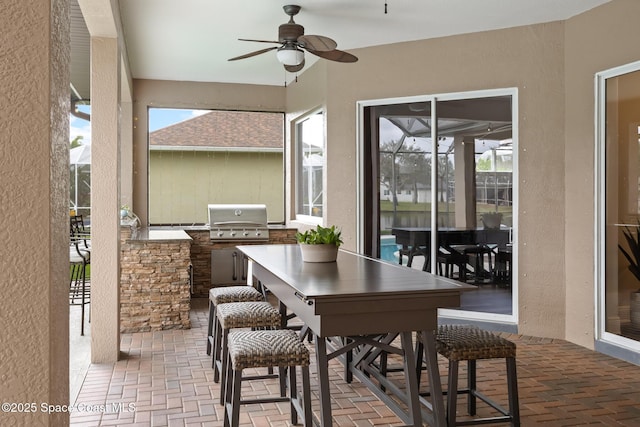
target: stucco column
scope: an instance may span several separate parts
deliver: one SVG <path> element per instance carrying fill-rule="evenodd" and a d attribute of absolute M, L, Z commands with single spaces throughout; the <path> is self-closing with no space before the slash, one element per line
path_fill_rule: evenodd
<path fill-rule="evenodd" d="M 45 2 L 25 2 L 21 0 L 7 0 L 2 2 L 0 57 L 0 176 L 0 264 L 2 268 L 2 292 L 0 300 L 0 403 L 34 403 L 31 413 L 0 411 L 0 425 L 40 425 L 63 426 L 68 424 L 68 413 L 49 415 L 41 411 L 41 404 L 69 404 L 69 307 L 68 303 L 69 271 L 68 247 L 69 243 L 69 67 L 70 61 L 69 20 L 60 18 L 69 16 L 68 0 L 53 0 Z"/>
<path fill-rule="evenodd" d="M 476 215 L 475 174 L 474 141 L 472 137 L 466 138 L 455 136 L 454 141 L 455 179 L 455 226 L 463 228 L 475 228 L 477 224 Z"/>
<path fill-rule="evenodd" d="M 116 38 L 91 37 L 91 96 L 92 118 L 91 122 L 92 144 L 92 192 L 91 196 L 92 216 L 91 305 L 91 358 L 93 363 L 111 363 L 118 360 L 120 339 L 119 324 L 119 287 L 120 265 L 119 261 L 120 239 L 119 205 L 120 201 L 120 161 L 119 123 L 120 63 L 120 55 Z"/>
<path fill-rule="evenodd" d="M 133 209 L 133 119 L 133 107 L 132 102 L 121 99 L 120 108 L 121 114 L 120 121 L 121 171 L 121 204 L 125 204 Z"/>

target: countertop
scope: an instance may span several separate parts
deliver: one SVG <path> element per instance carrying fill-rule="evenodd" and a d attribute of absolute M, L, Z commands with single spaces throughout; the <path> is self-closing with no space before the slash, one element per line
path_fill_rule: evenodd
<path fill-rule="evenodd" d="M 135 228 L 132 233 L 128 241 L 168 241 L 193 240 L 187 231 L 210 232 L 209 225 L 177 226 L 155 226 L 140 228 Z M 121 227 L 131 227 L 136 224 L 135 220 L 121 220 Z M 284 230 L 290 228 L 283 225 L 268 225 L 269 230 Z"/>
<path fill-rule="evenodd" d="M 170 242 L 171 241 L 190 241 L 193 239 L 183 230 L 157 230 L 144 228 L 138 230 L 132 234 L 129 240 L 132 241 L 151 241 L 155 242 L 164 241 Z"/>
<path fill-rule="evenodd" d="M 153 230 L 176 230 L 199 231 L 204 231 L 209 232 L 210 228 L 208 224 L 202 225 L 167 225 L 151 226 L 150 228 Z M 291 229 L 296 227 L 288 227 L 284 225 L 280 224 L 268 224 L 268 229 L 278 230 Z"/>

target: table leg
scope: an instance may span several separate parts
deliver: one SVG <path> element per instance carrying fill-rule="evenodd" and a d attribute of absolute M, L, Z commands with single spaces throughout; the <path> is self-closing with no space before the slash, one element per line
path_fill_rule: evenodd
<path fill-rule="evenodd" d="M 353 355 L 353 350 L 349 350 L 345 355 L 345 380 L 347 383 L 351 383 L 353 379 L 352 369 Z M 349 344 L 349 339 L 346 337 L 342 337 L 343 345 L 345 345 Z"/>
<path fill-rule="evenodd" d="M 332 427 L 331 403 L 328 370 L 328 361 L 326 343 L 325 338 L 316 335 L 315 340 L 317 367 L 317 371 L 320 396 L 321 424 L 322 427 Z"/>
<path fill-rule="evenodd" d="M 421 332 L 422 340 L 424 344 L 425 360 L 427 366 L 432 404 L 433 418 L 434 427 L 446 427 L 446 421 L 443 396 L 435 343 L 435 332 L 430 330 Z"/>
<path fill-rule="evenodd" d="M 281 328 L 286 330 L 287 326 L 287 308 L 285 304 L 281 301 L 279 301 L 279 310 L 281 317 Z"/>
<path fill-rule="evenodd" d="M 413 350 L 412 332 L 402 332 L 401 337 L 401 341 L 403 350 L 405 379 L 408 387 L 407 392 L 407 397 L 408 411 L 412 426 L 422 426 L 422 422 L 421 407 L 419 399 L 419 394 L 417 377 L 415 376 L 416 366 L 416 362 Z"/>

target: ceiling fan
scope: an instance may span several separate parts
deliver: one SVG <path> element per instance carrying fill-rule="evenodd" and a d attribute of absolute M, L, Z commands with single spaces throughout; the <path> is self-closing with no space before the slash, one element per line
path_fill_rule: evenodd
<path fill-rule="evenodd" d="M 287 71 L 292 72 L 298 72 L 305 66 L 304 54 L 304 50 L 319 57 L 334 61 L 347 63 L 358 61 L 357 57 L 349 53 L 336 49 L 337 43 L 330 38 L 318 35 L 304 35 L 304 27 L 294 22 L 293 18 L 300 11 L 301 7 L 297 5 L 283 5 L 284 12 L 290 17 L 288 22 L 279 26 L 278 35 L 278 41 L 243 39 L 238 40 L 265 43 L 275 43 L 280 45 L 256 51 L 243 55 L 229 59 L 229 61 L 233 61 L 251 57 L 277 49 L 277 55 L 278 61 L 282 63 Z"/>

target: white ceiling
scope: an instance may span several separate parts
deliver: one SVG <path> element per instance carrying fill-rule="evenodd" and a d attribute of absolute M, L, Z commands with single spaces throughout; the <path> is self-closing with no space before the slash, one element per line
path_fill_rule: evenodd
<path fill-rule="evenodd" d="M 226 59 L 272 46 L 268 44 L 238 41 L 238 38 L 277 40 L 278 26 L 288 20 L 281 7 L 287 4 L 297 4 L 303 7 L 294 20 L 305 27 L 305 33 L 328 36 L 338 42 L 338 49 L 350 51 L 357 48 L 546 22 L 563 20 L 602 4 L 610 0 L 387 0 L 389 12 L 385 14 L 385 0 L 119 0 L 120 12 L 131 70 L 134 78 L 192 81 L 201 81 L 280 85 L 292 79 L 278 62 L 274 51 L 243 60 L 230 62 Z M 317 58 L 306 53 L 307 68 Z"/>

